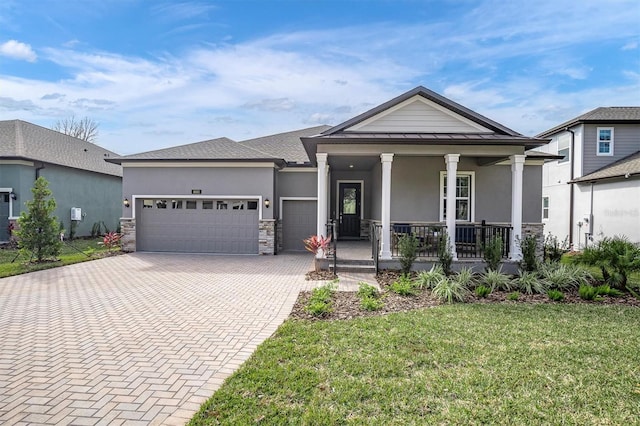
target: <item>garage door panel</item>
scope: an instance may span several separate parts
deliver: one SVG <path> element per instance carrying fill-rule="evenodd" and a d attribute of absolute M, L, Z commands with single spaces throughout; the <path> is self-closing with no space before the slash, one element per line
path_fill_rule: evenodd
<path fill-rule="evenodd" d="M 282 207 L 282 226 L 283 230 L 282 234 L 283 242 L 282 244 L 283 250 L 305 251 L 303 240 L 316 233 L 317 215 L 317 202 L 314 200 L 283 200 Z"/>
<path fill-rule="evenodd" d="M 202 209 L 202 202 L 198 200 L 196 209 L 170 209 L 172 203 L 167 203 L 169 208 L 163 209 L 157 208 L 154 202 L 152 208 L 141 208 L 137 226 L 137 243 L 139 251 L 155 251 L 217 253 L 258 254 L 258 210 L 230 210 Z"/>

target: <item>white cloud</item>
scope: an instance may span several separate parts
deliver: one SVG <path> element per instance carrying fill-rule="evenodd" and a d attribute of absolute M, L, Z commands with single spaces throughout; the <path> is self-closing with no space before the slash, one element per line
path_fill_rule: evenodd
<path fill-rule="evenodd" d="M 10 40 L 0 45 L 0 55 L 19 60 L 25 60 L 29 62 L 35 62 L 37 58 L 36 53 L 32 49 L 30 45 L 14 40 Z"/>
<path fill-rule="evenodd" d="M 634 50 L 638 48 L 638 42 L 636 41 L 631 41 L 627 43 L 620 49 L 623 50 Z"/>

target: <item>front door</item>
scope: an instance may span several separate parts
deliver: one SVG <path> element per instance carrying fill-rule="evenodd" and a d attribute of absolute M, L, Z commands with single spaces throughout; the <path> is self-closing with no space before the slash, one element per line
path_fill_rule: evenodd
<path fill-rule="evenodd" d="M 360 238 L 361 201 L 361 183 L 339 183 L 339 236 L 342 238 Z"/>

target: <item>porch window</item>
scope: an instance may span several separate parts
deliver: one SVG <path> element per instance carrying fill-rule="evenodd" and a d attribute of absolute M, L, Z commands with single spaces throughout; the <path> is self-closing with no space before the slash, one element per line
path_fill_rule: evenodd
<path fill-rule="evenodd" d="M 542 218 L 544 219 L 548 219 L 549 217 L 549 197 L 543 197 L 543 205 Z"/>
<path fill-rule="evenodd" d="M 610 127 L 597 127 L 597 156 L 609 156 L 613 155 L 614 133 L 614 129 Z"/>
<path fill-rule="evenodd" d="M 474 206 L 474 172 L 459 172 L 456 176 L 456 221 L 469 222 L 474 220 L 473 214 Z M 440 221 L 446 221 L 446 209 L 447 191 L 446 184 L 447 174 L 442 170 L 440 182 Z"/>

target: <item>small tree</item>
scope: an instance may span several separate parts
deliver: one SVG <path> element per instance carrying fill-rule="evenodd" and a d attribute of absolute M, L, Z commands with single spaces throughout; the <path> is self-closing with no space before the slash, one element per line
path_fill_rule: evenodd
<path fill-rule="evenodd" d="M 18 238 L 18 246 L 23 253 L 35 256 L 39 263 L 48 257 L 54 257 L 59 254 L 62 244 L 59 238 L 60 229 L 58 224 L 58 220 L 53 214 L 56 208 L 56 203 L 48 186 L 48 182 L 43 177 L 39 177 L 35 182 L 32 190 L 33 200 L 25 202 L 28 211 L 23 211 L 17 221 L 20 228 L 15 232 Z"/>
<path fill-rule="evenodd" d="M 413 264 L 416 258 L 419 245 L 419 241 L 414 234 L 403 234 L 398 241 L 398 245 L 400 256 L 401 269 L 403 274 L 409 274 L 411 270 Z"/>
<path fill-rule="evenodd" d="M 583 264 L 599 267 L 601 269 L 604 281 L 613 287 L 619 289 L 624 289 L 627 285 L 628 276 L 632 273 L 640 270 L 640 246 L 631 242 L 624 236 L 614 236 L 613 238 L 605 237 L 594 246 L 585 248 L 582 254 L 575 257 L 576 261 Z"/>
<path fill-rule="evenodd" d="M 443 231 L 438 243 L 438 256 L 440 265 L 445 275 L 448 276 L 452 273 L 452 269 L 453 256 L 451 252 L 452 246 L 451 246 L 449 237 L 445 229 Z"/>

